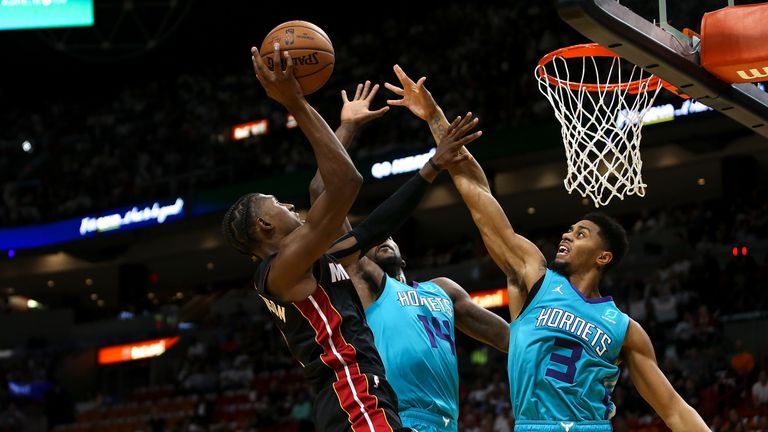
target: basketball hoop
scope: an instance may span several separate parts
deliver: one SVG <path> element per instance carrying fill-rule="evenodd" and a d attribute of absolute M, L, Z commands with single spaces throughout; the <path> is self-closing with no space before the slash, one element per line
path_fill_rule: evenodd
<path fill-rule="evenodd" d="M 595 43 L 590 43 L 562 48 L 549 53 L 540 60 L 535 72 L 540 90 L 549 101 L 561 126 L 561 132 L 566 152 L 568 171 L 564 182 L 567 192 L 578 191 L 582 196 L 591 198 L 596 207 L 607 205 L 614 196 L 623 199 L 629 195 L 644 196 L 646 184 L 643 183 L 641 173 L 642 163 L 639 147 L 644 116 L 653 103 L 660 89 L 664 87 L 676 92 L 673 86 L 639 67 L 621 59 L 618 55 Z M 592 79 L 595 83 L 584 83 Z"/>

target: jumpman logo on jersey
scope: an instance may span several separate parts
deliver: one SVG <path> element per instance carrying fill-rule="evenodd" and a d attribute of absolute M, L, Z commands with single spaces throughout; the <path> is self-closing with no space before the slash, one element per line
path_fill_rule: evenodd
<path fill-rule="evenodd" d="M 450 421 L 450 419 L 443 416 L 444 426 L 447 427 Z"/>
<path fill-rule="evenodd" d="M 562 422 L 559 424 L 564 428 L 565 432 L 569 432 L 572 427 L 575 424 L 572 422 L 568 423 Z"/>
<path fill-rule="evenodd" d="M 561 291 L 562 285 L 558 285 L 555 289 L 552 290 L 552 292 L 557 292 L 562 295 L 563 294 L 565 294 Z"/>

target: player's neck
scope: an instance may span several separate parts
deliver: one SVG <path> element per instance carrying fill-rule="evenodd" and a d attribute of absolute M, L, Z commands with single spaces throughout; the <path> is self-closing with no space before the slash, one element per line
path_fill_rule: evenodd
<path fill-rule="evenodd" d="M 596 298 L 601 297 L 599 290 L 599 284 L 601 273 L 597 270 L 592 270 L 582 273 L 575 273 L 569 276 L 568 278 L 572 286 L 581 292 L 584 297 L 589 298 Z"/>
<path fill-rule="evenodd" d="M 401 268 L 394 277 L 396 279 L 402 283 L 407 283 L 406 278 L 404 273 Z"/>
<path fill-rule="evenodd" d="M 259 248 L 255 251 L 255 255 L 261 259 L 265 259 L 278 251 L 278 246 L 269 244 L 261 244 Z"/>

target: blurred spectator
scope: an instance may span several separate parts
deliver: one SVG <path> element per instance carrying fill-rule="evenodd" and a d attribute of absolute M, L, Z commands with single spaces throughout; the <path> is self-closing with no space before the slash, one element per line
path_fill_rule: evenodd
<path fill-rule="evenodd" d="M 768 406 L 768 375 L 765 370 L 762 370 L 759 375 L 758 381 L 753 384 L 751 391 L 753 401 L 755 405 L 760 406 Z"/>
<path fill-rule="evenodd" d="M 166 425 L 166 421 L 164 416 L 160 415 L 157 408 L 153 405 L 150 416 L 147 422 L 147 427 L 149 428 L 149 432 L 165 432 Z"/>
<path fill-rule="evenodd" d="M 742 339 L 737 339 L 734 344 L 734 353 L 731 357 L 730 362 L 732 368 L 740 375 L 745 376 L 751 372 L 755 366 L 754 355 L 744 347 Z"/>

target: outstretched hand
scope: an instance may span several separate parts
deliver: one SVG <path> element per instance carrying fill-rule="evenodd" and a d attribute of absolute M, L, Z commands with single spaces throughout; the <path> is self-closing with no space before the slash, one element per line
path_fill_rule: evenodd
<path fill-rule="evenodd" d="M 282 69 L 281 52 L 279 43 L 275 43 L 272 58 L 273 72 L 268 68 L 256 47 L 251 48 L 252 57 L 252 61 L 257 78 L 266 91 L 269 97 L 287 107 L 291 106 L 304 99 L 303 92 L 299 84 L 294 75 L 294 64 L 289 52 L 282 53 L 286 64 L 285 70 Z"/>
<path fill-rule="evenodd" d="M 374 119 L 381 117 L 389 110 L 388 105 L 372 112 L 369 108 L 371 102 L 379 90 L 378 83 L 371 88 L 371 82 L 367 80 L 364 85 L 358 83 L 354 97 L 350 101 L 345 90 L 340 91 L 344 103 L 341 112 L 341 123 L 358 127 Z"/>
<path fill-rule="evenodd" d="M 472 118 L 472 113 L 468 112 L 464 117 L 458 116 L 451 124 L 441 137 L 440 141 L 435 154 L 432 158 L 435 163 L 442 169 L 447 168 L 454 164 L 467 160 L 472 156 L 464 148 L 465 145 L 477 139 L 482 135 L 482 131 L 471 133 L 469 132 L 478 125 L 478 118 Z"/>
<path fill-rule="evenodd" d="M 418 117 L 428 122 L 437 111 L 438 107 L 430 92 L 424 86 L 427 77 L 421 77 L 416 83 L 407 75 L 398 64 L 393 67 L 402 87 L 398 87 L 389 83 L 385 83 L 385 88 L 402 97 L 402 99 L 397 99 L 387 100 L 388 105 L 400 106 L 404 106 L 408 108 Z"/>

